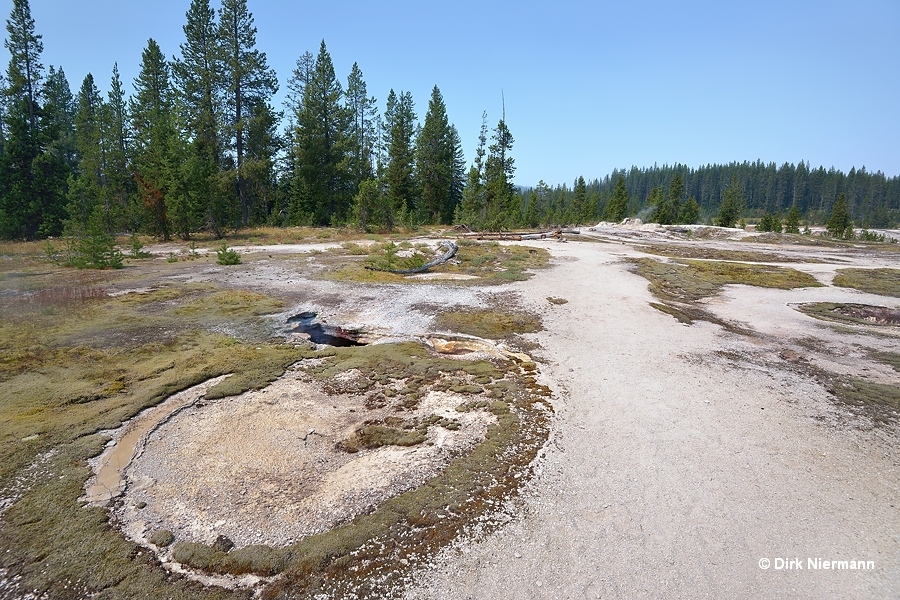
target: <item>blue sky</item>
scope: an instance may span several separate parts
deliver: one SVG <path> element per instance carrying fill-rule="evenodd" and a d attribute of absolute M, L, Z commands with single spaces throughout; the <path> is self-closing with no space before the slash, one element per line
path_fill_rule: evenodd
<path fill-rule="evenodd" d="M 248 0 L 258 31 L 258 45 L 280 77 L 278 108 L 295 60 L 307 49 L 315 55 L 323 38 L 343 83 L 356 61 L 381 109 L 390 89 L 411 91 L 421 120 L 424 116 L 432 86 L 438 85 L 464 144 L 467 162 L 473 159 L 483 110 L 492 128 L 500 117 L 505 95 L 506 121 L 515 139 L 516 182 L 521 185 L 571 183 L 578 177 L 603 177 L 615 168 L 682 163 L 690 166 L 748 160 L 779 163 L 804 161 L 847 171 L 853 166 L 900 176 L 900 0 L 817 1 L 643 1 L 597 2 L 459 1 L 442 3 L 391 1 L 300 2 Z M 152 36 L 169 58 L 178 53 L 189 0 L 31 0 L 32 14 L 44 43 L 43 64 L 63 66 L 74 94 L 89 71 L 105 91 L 115 61 L 128 85 L 138 73 L 141 51 Z M 8 16 L 13 2 L 4 0 L 3 16 Z M 0 50 L 4 66 L 9 55 Z"/>

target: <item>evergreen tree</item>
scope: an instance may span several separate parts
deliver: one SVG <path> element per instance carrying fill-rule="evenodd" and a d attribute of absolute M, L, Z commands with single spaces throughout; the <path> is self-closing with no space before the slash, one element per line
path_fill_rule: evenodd
<path fill-rule="evenodd" d="M 655 222 L 659 222 L 659 215 L 665 215 L 667 212 L 665 206 L 666 199 L 662 186 L 658 186 L 651 189 L 647 199 L 647 204 L 651 206 L 655 207 L 651 216 L 651 219 Z"/>
<path fill-rule="evenodd" d="M 541 222 L 541 210 L 539 197 L 535 189 L 529 190 L 527 202 L 525 206 L 525 213 L 523 218 L 525 226 L 531 228 L 536 228 Z"/>
<path fill-rule="evenodd" d="M 104 110 L 103 101 L 92 75 L 88 74 L 85 78 L 78 94 L 75 127 L 74 145 L 78 163 L 77 168 L 69 183 L 67 212 L 69 217 L 68 231 L 69 235 L 78 235 L 87 225 L 99 203 L 103 181 L 104 158 L 102 139 L 103 132 L 102 119 Z M 103 229 L 111 230 L 111 223 Z"/>
<path fill-rule="evenodd" d="M 347 140 L 348 114 L 343 105 L 343 89 L 335 74 L 332 61 L 323 40 L 311 74 L 302 74 L 309 77 L 308 82 L 295 78 L 294 87 L 303 89 L 301 105 L 295 115 L 297 122 L 294 140 L 304 204 L 304 212 L 312 216 L 312 222 L 317 225 L 327 225 L 347 219 L 352 200 L 353 184 L 348 168 L 347 151 Z"/>
<path fill-rule="evenodd" d="M 571 215 L 568 221 L 575 225 L 580 225 L 583 219 L 588 203 L 588 196 L 586 183 L 582 175 L 576 179 L 573 189 L 573 200 L 571 210 Z"/>
<path fill-rule="evenodd" d="M 245 173 L 247 174 L 248 190 L 251 201 L 251 222 L 258 224 L 266 223 L 275 209 L 279 190 L 275 166 L 275 158 L 283 147 L 283 140 L 278 134 L 277 128 L 280 116 L 268 102 L 256 102 L 251 105 L 247 139 L 247 149 L 245 159 Z"/>
<path fill-rule="evenodd" d="M 827 230 L 830 235 L 837 238 L 853 238 L 853 227 L 850 214 L 847 206 L 845 194 L 841 193 L 833 206 L 826 225 Z"/>
<path fill-rule="evenodd" d="M 68 81 L 62 68 L 57 69 L 51 65 L 48 70 L 47 76 L 42 87 L 42 97 L 44 101 L 42 112 L 42 119 L 48 144 L 47 150 L 60 158 L 65 163 L 69 170 L 74 170 L 79 159 L 76 155 L 75 138 L 75 120 L 76 105 Z"/>
<path fill-rule="evenodd" d="M 375 123 L 377 113 L 376 98 L 367 96 L 367 87 L 358 64 L 354 63 L 349 76 L 345 98 L 345 107 L 349 116 L 347 134 L 347 157 L 349 161 L 349 173 L 355 188 L 363 181 L 372 178 L 375 174 L 374 165 L 377 133 Z"/>
<path fill-rule="evenodd" d="M 685 193 L 685 188 L 683 180 L 680 173 L 676 172 L 670 182 L 667 195 L 656 205 L 652 218 L 656 222 L 662 224 L 673 224 L 679 221 L 682 200 Z"/>
<path fill-rule="evenodd" d="M 384 176 L 388 202 L 396 218 L 404 218 L 416 204 L 416 191 L 417 187 L 414 174 L 415 154 L 414 139 L 416 131 L 416 118 L 411 92 L 402 92 L 398 97 L 392 89 L 389 94 L 385 115 L 385 124 L 386 130 L 383 135 L 388 149 L 387 163 Z"/>
<path fill-rule="evenodd" d="M 256 49 L 256 29 L 253 24 L 252 14 L 248 11 L 246 0 L 223 0 L 219 15 L 218 34 L 219 45 L 222 49 L 225 81 L 224 106 L 225 134 L 223 139 L 232 157 L 227 174 L 234 184 L 238 200 L 239 212 L 238 226 L 248 226 L 250 221 L 251 201 L 248 193 L 247 174 L 244 169 L 247 129 L 253 113 L 253 107 L 267 104 L 278 88 L 275 72 L 268 68 L 266 54 Z"/>
<path fill-rule="evenodd" d="M 625 182 L 625 178 L 620 175 L 617 179 L 611 200 L 607 205 L 605 216 L 607 220 L 614 222 L 619 222 L 623 220 L 626 214 L 629 202 L 629 197 Z"/>
<path fill-rule="evenodd" d="M 354 219 L 358 228 L 367 232 L 375 230 L 388 231 L 393 227 L 393 212 L 390 205 L 386 199 L 382 184 L 379 180 L 372 178 L 364 181 L 360 184 L 358 192 L 354 200 Z"/>
<path fill-rule="evenodd" d="M 484 202 L 484 167 L 486 153 L 487 131 L 487 114 L 485 111 L 482 116 L 482 123 L 479 138 L 479 142 L 473 164 L 467 173 L 466 180 L 458 210 L 454 216 L 454 221 L 466 225 L 473 230 L 482 228 L 486 218 L 486 208 Z"/>
<path fill-rule="evenodd" d="M 302 167 L 304 154 L 312 145 L 312 136 L 311 117 L 305 114 L 304 100 L 306 89 L 312 82 L 315 72 L 315 59 L 311 53 L 307 51 L 296 61 L 296 66 L 287 84 L 288 91 L 285 106 L 288 111 L 289 121 L 286 133 L 289 145 L 286 168 L 288 182 L 287 186 L 288 202 L 288 222 L 292 224 L 313 224 L 313 206 L 309 197 Z"/>
<path fill-rule="evenodd" d="M 494 142 L 489 148 L 489 152 L 485 167 L 485 203 L 487 215 L 485 226 L 492 230 L 498 230 L 513 224 L 521 215 L 515 215 L 514 200 L 516 196 L 515 188 L 512 181 L 515 170 L 514 162 L 511 152 L 514 140 L 504 120 L 500 119 L 492 137 Z"/>
<path fill-rule="evenodd" d="M 741 183 L 736 174 L 732 176 L 731 183 L 725 191 L 723 197 L 716 220 L 717 225 L 723 227 L 734 227 L 743 212 L 744 200 Z"/>
<path fill-rule="evenodd" d="M 107 100 L 103 105 L 102 120 L 103 134 L 101 138 L 104 160 L 103 178 L 105 182 L 107 198 L 110 204 L 110 213 L 113 217 L 113 230 L 125 230 L 136 231 L 140 226 L 143 214 L 136 192 L 136 185 L 130 166 L 132 139 L 129 113 L 124 90 L 117 64 L 114 64 Z"/>
<path fill-rule="evenodd" d="M 454 152 L 451 128 L 448 119 L 444 102 L 439 89 L 435 84 L 433 89 L 424 123 L 416 142 L 416 177 L 421 188 L 418 216 L 423 222 L 432 223 L 447 222 L 448 210 L 452 206 L 451 191 L 453 180 L 453 168 Z M 452 215 L 452 208 L 448 213 Z"/>
<path fill-rule="evenodd" d="M 179 175 L 173 161 L 177 154 L 177 140 L 172 109 L 172 93 L 169 80 L 169 67 L 161 50 L 154 40 L 150 39 L 143 53 L 140 73 L 134 82 L 135 95 L 130 99 L 130 110 L 135 146 L 134 169 L 146 217 L 145 225 L 149 232 L 168 240 L 172 230 L 167 201 L 179 203 L 182 199 L 174 188 Z M 179 207 L 179 221 L 183 224 L 187 219 L 187 207 Z M 168 192 L 172 192 L 171 197 L 167 198 Z"/>
<path fill-rule="evenodd" d="M 790 209 L 785 218 L 784 229 L 785 233 L 794 234 L 799 234 L 800 232 L 799 225 L 801 216 L 796 204 L 792 204 Z"/>
<path fill-rule="evenodd" d="M 41 100 L 40 96 L 43 70 L 40 58 L 43 48 L 40 35 L 36 34 L 28 0 L 14 0 L 12 10 L 7 22 L 8 36 L 4 43 L 11 56 L 6 74 L 4 129 L 4 151 L 0 160 L 0 237 L 34 239 L 39 236 L 58 232 L 61 199 L 57 186 L 59 166 L 52 156 L 45 153 L 49 137 L 43 129 Z"/>
<path fill-rule="evenodd" d="M 678 220 L 679 223 L 688 224 L 695 224 L 699 219 L 701 210 L 699 204 L 694 196 L 691 196 L 681 205 Z"/>
<path fill-rule="evenodd" d="M 455 126 L 451 125 L 450 132 L 452 153 L 451 172 L 450 204 L 446 206 L 441 222 L 447 224 L 452 223 L 458 207 L 461 205 L 465 189 L 466 181 L 465 157 L 460 136 Z"/>
<path fill-rule="evenodd" d="M 225 71 L 223 47 L 217 33 L 214 10 L 210 6 L 209 0 L 192 0 L 186 15 L 186 23 L 183 27 L 185 42 L 180 45 L 181 56 L 172 62 L 173 85 L 176 95 L 178 112 L 189 144 L 188 156 L 182 168 L 181 176 L 186 183 L 184 193 L 189 204 L 196 207 L 206 224 L 219 239 L 223 236 L 223 229 L 233 218 L 228 196 L 218 183 L 223 157 L 223 144 L 220 130 L 221 106 L 224 99 Z"/>

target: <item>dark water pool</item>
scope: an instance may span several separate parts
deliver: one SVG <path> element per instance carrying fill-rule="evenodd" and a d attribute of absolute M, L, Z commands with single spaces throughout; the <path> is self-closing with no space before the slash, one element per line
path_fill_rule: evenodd
<path fill-rule="evenodd" d="M 311 340 L 317 344 L 324 344 L 339 347 L 362 346 L 367 344 L 358 341 L 359 332 L 345 329 L 323 323 L 317 320 L 317 312 L 306 311 L 291 317 L 287 320 L 288 325 L 293 327 L 288 332 L 295 333 L 304 333 L 309 335 Z"/>

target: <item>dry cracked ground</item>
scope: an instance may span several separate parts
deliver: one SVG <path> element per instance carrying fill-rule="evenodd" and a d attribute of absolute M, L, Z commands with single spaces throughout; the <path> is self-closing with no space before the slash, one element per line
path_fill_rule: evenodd
<path fill-rule="evenodd" d="M 419 343 L 412 364 L 449 360 L 427 376 L 390 377 L 364 362 L 328 372 L 336 357 L 307 355 L 269 385 L 205 402 L 203 395 L 216 381 L 166 403 L 181 403 L 140 437 L 136 459 L 129 452 L 93 500 L 103 515 L 131 558 L 171 597 L 296 597 L 509 598 L 900 598 L 900 256 L 895 245 L 828 244 L 811 238 L 751 236 L 733 229 L 601 226 L 567 239 L 505 243 L 547 250 L 551 261 L 524 280 L 485 287 L 477 278 L 404 282 L 354 282 L 326 277 L 338 260 L 325 245 L 241 247 L 244 264 L 226 268 L 202 259 L 102 283 L 106 294 L 158 293 L 161 281 L 195 290 L 213 284 L 280 299 L 266 322 L 291 340 L 291 317 L 307 311 L 377 348 L 393 342 Z M 283 548 L 367 514 L 451 469 L 459 457 L 473 456 L 511 415 L 539 426 L 497 461 L 519 465 L 467 492 L 467 500 L 422 511 L 413 531 L 437 531 L 414 553 L 389 546 L 409 531 L 389 527 L 373 537 L 380 545 L 370 562 L 295 564 L 296 554 L 274 557 L 293 566 L 233 578 L 210 572 L 177 564 L 170 540 L 152 536 L 161 532 L 219 553 L 217 566 L 248 547 Z M 51 448 L 22 469 L 2 495 L 0 596 L 10 598 L 129 597 L 127 576 L 95 589 L 75 557 L 65 570 L 37 552 L 10 547 L 24 530 L 41 528 L 42 518 L 17 513 L 57 451 Z M 507 336 L 479 335 L 478 318 L 504 313 L 539 318 L 543 328 Z M 317 567 L 330 577 L 343 568 L 362 574 L 346 587 L 308 587 L 300 580 L 320 577 Z M 89 453 L 96 471 L 101 450 L 122 445 L 128 428 L 112 430 Z M 259 322 L 221 320 L 220 333 L 253 338 Z M 368 443 L 376 425 L 416 438 Z M 523 395 L 550 388 L 537 402 L 501 402 L 521 384 Z M 68 587 L 40 578 L 41 569 L 71 577 Z M 502 481 L 510 482 L 492 497 L 477 495 Z M 75 477 L 82 485 L 90 474 L 82 463 Z M 530 452 L 522 464 L 515 463 L 515 449 Z"/>

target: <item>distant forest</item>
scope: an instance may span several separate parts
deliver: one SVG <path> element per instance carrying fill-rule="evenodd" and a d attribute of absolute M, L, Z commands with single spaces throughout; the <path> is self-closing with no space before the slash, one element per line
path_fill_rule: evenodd
<path fill-rule="evenodd" d="M 852 169 L 846 174 L 833 168 L 811 168 L 807 162 L 780 165 L 758 161 L 692 168 L 682 164 L 615 170 L 605 177 L 584 183 L 584 199 L 578 198 L 579 179 L 572 186 L 560 185 L 551 189 L 543 183 L 523 191 L 525 198 L 536 200 L 544 209 L 535 212 L 548 214 L 551 222 L 574 222 L 580 206 L 587 203 L 590 218 L 579 219 L 589 222 L 596 218 L 607 218 L 616 183 L 621 176 L 628 196 L 625 216 L 639 216 L 647 220 L 654 216 L 653 191 L 666 193 L 677 173 L 683 183 L 683 198 L 695 198 L 701 210 L 696 222 L 712 222 L 734 176 L 739 182 L 743 197 L 742 217 L 758 220 L 767 214 L 785 214 L 795 206 L 806 223 L 824 225 L 838 197 L 843 193 L 855 226 L 869 228 L 900 228 L 900 177 L 886 177 L 882 172 L 870 173 L 864 168 Z"/>
<path fill-rule="evenodd" d="M 601 179 L 551 187 L 542 182 L 533 188 L 515 187 L 514 138 L 503 117 L 490 129 L 485 112 L 474 158 L 467 164 L 456 128 L 450 123 L 440 90 L 435 84 L 421 123 L 410 92 L 389 90 L 383 110 L 369 93 L 361 70 L 355 62 L 345 82 L 338 79 L 324 40 L 317 53 L 303 52 L 287 82 L 288 95 L 282 111 L 271 105 L 280 82 L 256 43 L 256 30 L 246 0 L 222 0 L 217 10 L 206 0 L 192 0 L 184 17 L 184 41 L 169 59 L 153 38 L 147 41 L 130 97 L 114 64 L 108 93 L 103 96 L 89 73 L 74 94 L 62 68 L 41 64 L 42 38 L 37 32 L 27 0 L 15 0 L 6 25 L 9 66 L 0 76 L 0 239 L 39 239 L 61 235 L 76 242 L 76 252 L 106 256 L 118 235 L 129 232 L 187 239 L 202 230 L 220 238 L 228 232 L 251 226 L 350 226 L 370 232 L 431 225 L 464 224 L 475 230 L 586 224 L 632 216 L 663 222 L 732 222 L 732 218 L 767 218 L 773 222 L 791 208 L 792 222 L 824 223 L 842 193 L 854 225 L 871 228 L 894 227 L 900 222 L 900 179 L 854 169 L 848 174 L 807 165 L 748 163 L 692 168 L 680 165 L 616 171 Z M 729 219 L 722 221 L 720 208 L 727 198 Z"/>

